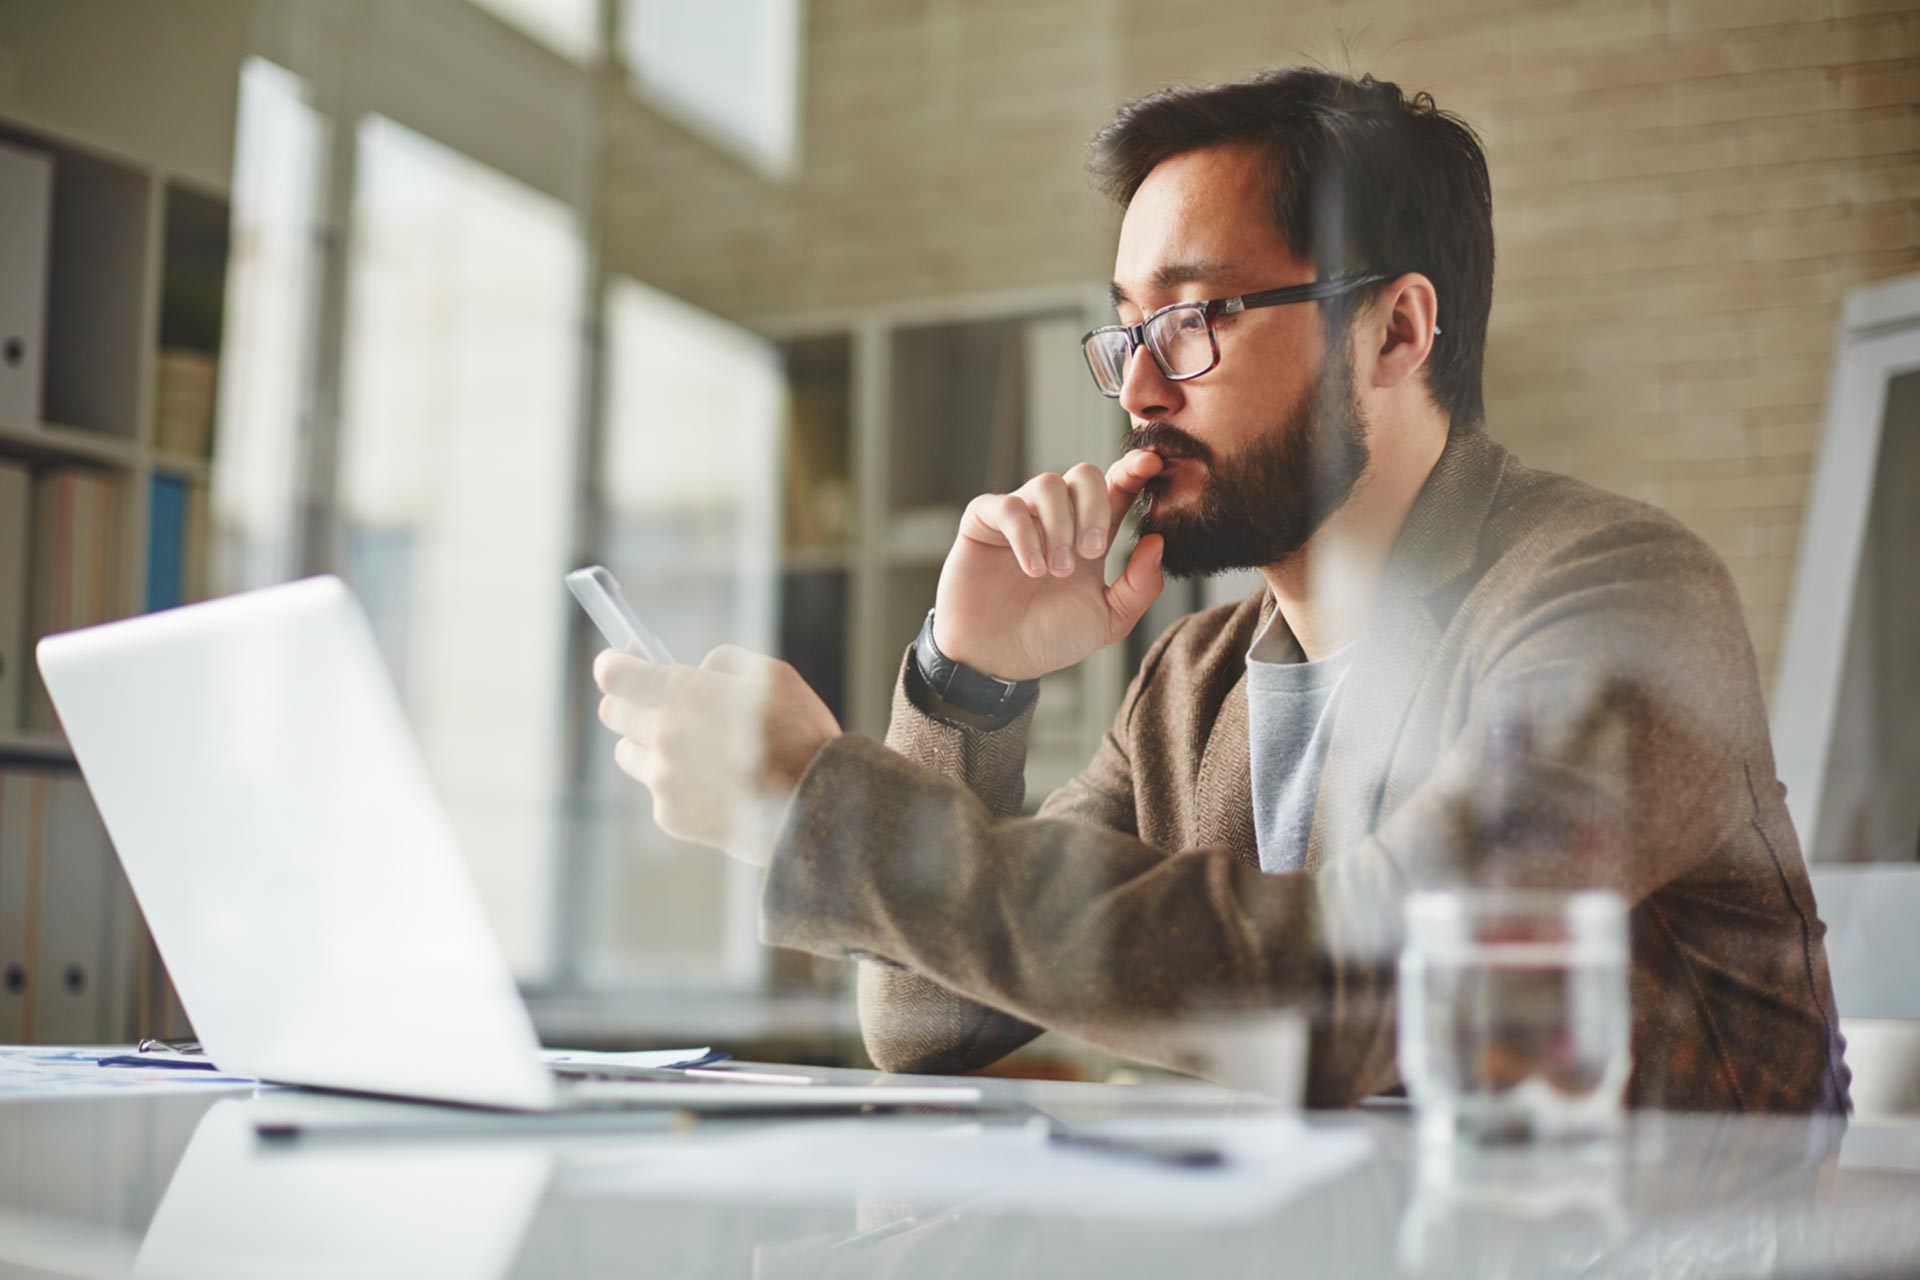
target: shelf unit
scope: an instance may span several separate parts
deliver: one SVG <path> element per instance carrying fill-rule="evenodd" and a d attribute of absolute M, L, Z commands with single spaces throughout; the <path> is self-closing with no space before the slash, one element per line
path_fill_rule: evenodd
<path fill-rule="evenodd" d="M 965 503 L 981 492 L 1012 490 L 1040 470 L 1062 471 L 1077 461 L 1109 459 L 1124 432 L 1124 417 L 1089 385 L 1077 340 L 1109 310 L 1103 291 L 1069 288 L 985 295 L 777 320 L 758 326 L 778 343 L 786 359 L 790 388 L 781 642 L 783 650 L 851 730 L 874 736 L 885 734 L 897 668 L 929 607 Z M 1128 670 L 1124 645 L 1116 645 L 1045 681 L 1029 750 L 1028 807 L 1078 772 L 1093 754 L 1123 693 Z M 821 457 L 837 464 L 824 489 L 844 497 L 847 513 L 837 538 L 806 540 L 794 536 L 821 522 L 793 516 L 792 504 L 817 490 Z M 844 655 L 835 669 L 821 655 Z"/>
<path fill-rule="evenodd" d="M 105 617 L 129 617 L 148 608 L 150 501 L 155 477 L 170 477 L 204 488 L 212 476 L 208 459 L 163 452 L 156 447 L 157 381 L 162 345 L 185 346 L 210 357 L 218 354 L 226 268 L 228 207 L 226 195 L 166 169 L 26 121 L 0 115 L 0 143 L 50 157 L 53 181 L 44 339 L 45 355 L 42 407 L 36 421 L 0 422 L 0 462 L 24 464 L 38 476 L 51 468 L 82 467 L 110 481 L 112 552 L 105 566 Z M 132 1000 L 98 1028 L 97 1039 L 120 1042 L 140 1035 L 183 1034 L 188 1026 L 136 912 L 130 921 L 110 914 L 100 927 L 133 929 L 133 975 L 104 975 L 107 985 L 131 982 Z M 20 707 L 0 707 L 0 772 L 48 772 L 74 780 L 72 752 L 56 728 L 30 722 L 24 696 Z M 47 572 L 29 534 L 30 576 Z M 26 657 L 39 624 L 30 617 Z M 48 846 L 41 860 L 71 852 Z M 193 575 L 205 580 L 203 561 Z"/>
<path fill-rule="evenodd" d="M 149 497 L 154 476 L 169 476 L 204 488 L 211 480 L 210 459 L 161 451 L 155 441 L 157 359 L 164 344 L 218 354 L 225 271 L 227 207 L 224 195 L 160 168 L 0 115 L 0 142 L 49 156 L 55 166 L 46 334 L 46 381 L 42 419 L 34 422 L 0 422 L 0 461 L 23 462 L 37 470 L 64 465 L 91 467 L 113 478 L 116 554 L 110 567 L 110 616 L 130 616 L 146 609 Z M 71 763 L 71 754 L 55 729 L 24 724 L 24 709 L 0 708 L 0 768 L 11 762 Z"/>
<path fill-rule="evenodd" d="M 42 764 L 71 764 L 72 752 L 63 737 L 55 732 L 10 732 L 0 735 L 0 769 L 9 760 L 19 763 Z"/>

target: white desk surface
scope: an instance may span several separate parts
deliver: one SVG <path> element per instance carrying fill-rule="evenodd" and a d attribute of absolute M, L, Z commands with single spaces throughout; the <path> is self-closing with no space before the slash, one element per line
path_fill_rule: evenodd
<path fill-rule="evenodd" d="M 1371 1152 L 1339 1173 L 1255 1211 L 1199 1217 L 1168 1204 L 1069 1208 L 1056 1193 L 1046 1203 L 981 1205 L 972 1194 L 911 1194 L 888 1184 L 815 1188 L 797 1197 L 674 1186 L 676 1163 L 711 1155 L 717 1145 L 821 1120 L 708 1121 L 670 1132 L 258 1140 L 252 1128 L 258 1109 L 294 1099 L 323 1116 L 386 1103 L 212 1085 L 154 1093 L 0 1095 L 0 1276 L 109 1276 L 754 1277 L 1190 1277 L 1908 1276 L 1920 1274 L 1920 1127 L 1837 1126 L 1776 1117 L 1635 1116 L 1612 1166 L 1549 1154 L 1444 1178 L 1423 1172 L 1404 1112 L 1310 1113 L 1308 1128 L 1366 1133 Z M 1267 1107 L 1202 1085 L 1175 1089 L 972 1080 L 1009 1113 L 984 1123 L 1019 1124 L 1018 1108 L 1034 1105 L 1071 1124 L 1167 1111 L 1258 1124 Z M 925 1118 L 868 1115 L 854 1122 L 870 1131 L 930 1124 Z M 866 1083 L 875 1073 L 784 1068 L 835 1082 Z M 832 1130 L 820 1129 L 821 1169 L 832 1166 Z"/>

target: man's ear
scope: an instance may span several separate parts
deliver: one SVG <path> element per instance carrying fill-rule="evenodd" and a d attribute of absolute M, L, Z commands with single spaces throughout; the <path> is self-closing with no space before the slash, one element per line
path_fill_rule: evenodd
<path fill-rule="evenodd" d="M 1414 376 L 1428 358 L 1437 329 L 1437 295 L 1430 280 L 1420 273 L 1408 273 L 1398 277 L 1385 286 L 1376 302 L 1374 331 L 1379 341 L 1372 376 L 1373 385 L 1380 387 L 1396 386 Z"/>

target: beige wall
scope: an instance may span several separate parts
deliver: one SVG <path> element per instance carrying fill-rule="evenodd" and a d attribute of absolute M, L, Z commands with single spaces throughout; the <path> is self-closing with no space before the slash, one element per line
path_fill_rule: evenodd
<path fill-rule="evenodd" d="M 791 183 L 772 184 L 645 108 L 616 105 L 605 122 L 604 208 L 610 266 L 723 314 L 750 321 L 885 302 L 1105 279 L 1116 218 L 1088 191 L 1079 165 L 1087 137 L 1122 98 L 1166 82 L 1230 78 L 1267 64 L 1314 59 L 1428 89 L 1482 131 L 1493 175 L 1500 256 L 1487 372 L 1490 431 L 1532 461 L 1659 503 L 1695 527 L 1725 556 L 1740 585 L 1765 676 L 1774 670 L 1840 298 L 1851 286 L 1917 269 L 1916 202 L 1920 189 L 1920 2 L 1900 0 L 1387 0 L 1365 5 L 1244 0 L 808 0 L 803 167 Z M 236 0 L 174 0 L 163 19 L 135 6 L 18 0 L 0 6 L 0 111 L 39 120 L 221 185 L 230 155 L 234 82 L 253 5 Z"/>
<path fill-rule="evenodd" d="M 1368 5 L 1177 0 L 809 0 L 802 171 L 786 186 L 764 182 L 657 116 L 627 108 L 608 121 L 605 201 L 610 265 L 721 313 L 749 320 L 877 302 L 1105 279 L 1116 220 L 1087 190 L 1079 167 L 1087 137 L 1121 98 L 1166 82 L 1229 78 L 1269 64 L 1313 59 L 1426 89 L 1481 130 L 1493 172 L 1499 259 L 1487 374 L 1490 431 L 1530 461 L 1653 501 L 1688 521 L 1728 560 L 1743 593 L 1764 677 L 1772 678 L 1820 418 L 1837 307 L 1846 289 L 1920 266 L 1915 200 L 1920 194 L 1920 5 L 1881 0 L 1390 0 Z"/>
<path fill-rule="evenodd" d="M 0 0 L 0 115 L 38 126 L 167 170 L 210 189 L 224 190 L 230 181 L 238 76 L 251 34 L 253 0 L 167 0 L 163 3 L 114 3 L 103 0 Z"/>

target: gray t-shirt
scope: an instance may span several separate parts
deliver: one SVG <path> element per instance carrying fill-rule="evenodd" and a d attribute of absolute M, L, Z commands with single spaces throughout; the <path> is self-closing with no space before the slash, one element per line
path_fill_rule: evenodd
<path fill-rule="evenodd" d="M 1252 796 L 1260 866 L 1267 872 L 1301 870 L 1341 687 L 1352 660 L 1352 645 L 1312 662 L 1304 661 L 1304 654 L 1289 634 L 1275 635 L 1272 618 L 1255 639 L 1247 654 Z"/>

